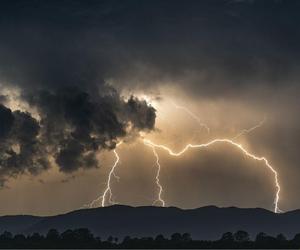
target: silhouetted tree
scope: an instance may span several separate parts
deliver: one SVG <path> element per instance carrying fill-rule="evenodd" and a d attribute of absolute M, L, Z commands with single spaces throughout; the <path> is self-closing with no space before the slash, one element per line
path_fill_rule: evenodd
<path fill-rule="evenodd" d="M 250 239 L 249 234 L 247 232 L 241 230 L 237 231 L 236 233 L 234 233 L 233 237 L 234 235 L 234 239 L 235 241 L 240 243 L 249 241 Z"/>
<path fill-rule="evenodd" d="M 292 241 L 293 246 L 298 247 L 296 248 L 300 247 L 300 233 L 299 233 L 295 235 Z"/>
<path fill-rule="evenodd" d="M 26 237 L 22 234 L 19 234 L 15 235 L 13 239 L 14 245 L 17 248 L 26 248 Z"/>
<path fill-rule="evenodd" d="M 44 249 L 45 248 L 67 248 L 72 249 L 76 248 L 81 249 L 94 248 L 92 249 L 107 248 L 121 248 L 144 249 L 151 248 L 155 249 L 166 248 L 192 248 L 190 249 L 203 248 L 211 249 L 230 248 L 234 249 L 239 248 L 280 248 L 284 249 L 293 248 L 298 248 L 300 245 L 300 234 L 298 234 L 291 240 L 287 240 L 285 236 L 282 234 L 277 235 L 276 237 L 270 236 L 262 232 L 257 235 L 255 241 L 251 241 L 247 232 L 243 231 L 238 231 L 233 234 L 229 232 L 223 234 L 220 240 L 212 241 L 205 241 L 193 240 L 189 233 L 176 233 L 172 234 L 170 239 L 166 238 L 162 235 L 159 235 L 154 238 L 150 237 L 135 238 L 125 237 L 123 241 L 119 244 L 117 238 L 111 236 L 105 241 L 101 241 L 100 237 L 95 238 L 91 232 L 85 228 L 78 228 L 80 229 L 67 230 L 60 235 L 58 231 L 54 229 L 49 230 L 46 237 L 37 233 L 35 233 L 26 237 L 22 234 L 18 234 L 14 236 L 9 232 L 5 232 L 0 235 L 0 248 L 19 248 L 27 249 L 31 248 L 35 249 L 40 248 Z"/>
<path fill-rule="evenodd" d="M 73 234 L 73 230 L 69 229 L 65 231 L 61 234 L 61 239 L 64 241 L 70 241 L 74 239 Z"/>
<path fill-rule="evenodd" d="M 0 236 L 0 240 L 5 240 L 3 241 L 7 240 L 11 240 L 13 236 L 12 235 L 10 232 L 6 231 L 4 231 Z"/>
<path fill-rule="evenodd" d="M 277 245 L 282 248 L 286 248 L 288 245 L 287 238 L 282 234 L 278 234 L 276 237 Z"/>
<path fill-rule="evenodd" d="M 69 230 L 71 229 L 64 231 L 61 235 L 61 246 L 64 248 L 73 248 L 71 247 L 75 246 L 75 239 L 73 234 L 73 230 Z"/>
<path fill-rule="evenodd" d="M 113 237 L 111 236 L 109 236 L 107 240 L 110 244 L 111 243 L 113 242 Z"/>
<path fill-rule="evenodd" d="M 285 236 L 282 234 L 278 234 L 276 237 L 276 238 L 279 242 L 283 242 L 287 240 Z"/>
<path fill-rule="evenodd" d="M 257 234 L 255 241 L 258 242 L 264 242 L 267 237 L 267 234 L 263 232 L 261 232 Z"/>
<path fill-rule="evenodd" d="M 43 235 L 41 235 L 38 233 L 34 233 L 33 235 L 29 235 L 27 238 L 30 244 L 30 247 L 33 248 L 42 248 L 44 240 L 45 239 Z"/>
<path fill-rule="evenodd" d="M 235 241 L 234 240 L 234 236 L 232 232 L 228 232 L 224 233 L 219 241 L 214 243 L 215 247 L 217 248 L 222 247 L 229 248 L 233 248 L 234 246 Z"/>
<path fill-rule="evenodd" d="M 58 231 L 55 229 L 50 229 L 47 234 L 46 236 L 47 240 L 54 241 L 58 241 L 60 239 L 60 235 Z"/>
<path fill-rule="evenodd" d="M 175 233 L 171 235 L 171 240 L 176 243 L 181 241 L 182 239 L 182 235 L 179 233 Z"/>
<path fill-rule="evenodd" d="M 258 234 L 257 235 L 255 241 L 256 246 L 262 248 L 275 247 L 277 246 L 278 248 L 279 241 L 278 243 L 277 239 L 262 232 Z"/>
<path fill-rule="evenodd" d="M 83 247 L 81 248 L 87 247 L 90 243 L 90 245 L 94 244 L 94 239 L 93 235 L 90 231 L 89 229 L 84 228 L 81 228 L 73 230 L 73 236 L 76 243 L 77 247 Z"/>
<path fill-rule="evenodd" d="M 124 238 L 121 244 L 122 246 L 122 248 L 132 248 L 131 241 L 131 237 L 128 236 L 124 237 Z"/>
<path fill-rule="evenodd" d="M 166 240 L 162 234 L 160 234 L 156 236 L 155 241 L 160 242 L 165 241 Z"/>
<path fill-rule="evenodd" d="M 55 229 L 50 229 L 47 234 L 46 237 L 46 243 L 47 247 L 52 248 L 57 248 L 59 246 L 61 238 L 59 232 Z"/>
<path fill-rule="evenodd" d="M 154 242 L 155 240 L 155 248 L 162 247 L 162 248 L 166 246 L 164 245 L 166 245 L 168 240 L 161 234 L 160 234 L 156 236 Z"/>
<path fill-rule="evenodd" d="M 12 238 L 13 238 L 12 234 L 10 232 L 4 231 L 0 236 L 1 248 L 9 248 L 12 242 Z"/>
<path fill-rule="evenodd" d="M 220 241 L 225 242 L 230 242 L 230 243 L 234 242 L 234 237 L 232 232 L 227 232 L 223 234 L 220 240 Z"/>
<path fill-rule="evenodd" d="M 182 241 L 186 242 L 190 242 L 192 239 L 191 234 L 187 233 L 184 233 L 182 236 Z"/>
<path fill-rule="evenodd" d="M 131 238 L 130 236 L 126 236 L 126 238 L 125 236 L 123 242 L 128 242 L 132 239 Z"/>

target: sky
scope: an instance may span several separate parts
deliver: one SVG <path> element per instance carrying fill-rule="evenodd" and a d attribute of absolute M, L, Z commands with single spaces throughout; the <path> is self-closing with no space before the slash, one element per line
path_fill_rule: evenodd
<path fill-rule="evenodd" d="M 201 149 L 189 149 L 178 158 L 160 148 L 155 149 L 161 166 L 158 184 L 156 158 L 152 148 L 144 140 L 168 147 L 178 153 L 188 144 L 204 144 L 216 139 L 232 140 L 257 157 L 264 157 L 277 173 L 280 186 L 278 206 L 283 212 L 300 208 L 299 189 L 300 169 L 299 165 L 300 131 L 299 104 L 300 88 L 299 61 L 300 47 L 299 18 L 300 2 L 295 0 L 221 0 L 185 1 L 181 0 L 145 1 L 131 0 L 95 1 L 63 0 L 59 1 L 15 0 L 1 2 L 0 19 L 0 215 L 17 214 L 53 215 L 86 207 L 106 190 L 109 173 L 118 155 L 120 159 L 111 180 L 112 202 L 107 198 L 104 205 L 121 204 L 136 206 L 147 205 L 163 205 L 157 201 L 160 183 L 163 189 L 161 195 L 166 205 L 189 209 L 209 205 L 265 208 L 273 211 L 276 188 L 274 174 L 263 161 L 258 161 L 246 156 L 239 148 L 227 143 L 217 143 Z M 101 201 L 94 204 L 101 207 Z"/>

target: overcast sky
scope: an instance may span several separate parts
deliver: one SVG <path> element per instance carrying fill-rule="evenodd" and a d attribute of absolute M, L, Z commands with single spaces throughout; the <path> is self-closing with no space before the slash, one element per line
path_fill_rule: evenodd
<path fill-rule="evenodd" d="M 264 0 L 142 1 L 138 0 L 90 1 L 65 0 L 57 1 L 1 1 L 0 10 L 0 214 L 56 214 L 80 208 L 100 195 L 105 188 L 108 174 L 115 159 L 114 148 L 121 158 L 116 173 L 121 179 L 112 178 L 113 199 L 120 204 L 135 205 L 151 205 L 157 197 L 155 157 L 151 149 L 143 144 L 144 137 L 178 151 L 188 143 L 206 143 L 217 138 L 232 139 L 257 156 L 265 156 L 277 172 L 281 188 L 279 206 L 282 211 L 299 209 L 300 171 L 299 161 L 300 135 L 299 98 L 300 2 L 296 0 Z M 161 166 L 160 182 L 164 188 L 162 196 L 168 206 L 191 208 L 207 205 L 274 208 L 273 202 L 276 191 L 273 174 L 263 163 L 249 159 L 236 148 L 226 144 L 220 144 L 201 149 L 192 149 L 181 157 L 173 157 L 157 148 Z M 239 133 L 257 125 L 256 129 L 235 139 Z M 125 142 L 116 149 L 116 144 L 121 141 Z"/>

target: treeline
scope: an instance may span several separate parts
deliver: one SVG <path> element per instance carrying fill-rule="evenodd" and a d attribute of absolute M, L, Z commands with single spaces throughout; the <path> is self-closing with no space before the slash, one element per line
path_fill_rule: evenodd
<path fill-rule="evenodd" d="M 121 241 L 117 238 L 111 236 L 104 240 L 99 237 L 95 237 L 88 229 L 82 228 L 81 229 L 67 230 L 60 234 L 56 229 L 51 229 L 45 236 L 38 233 L 26 236 L 22 234 L 13 235 L 9 232 L 5 232 L 0 235 L 0 248 L 29 249 L 44 249 L 59 248 L 88 249 L 104 248 L 108 249 L 121 248 L 133 248 L 138 249 L 153 248 L 151 249 L 160 248 L 187 248 L 191 249 L 202 248 L 210 249 L 217 248 L 233 248 L 237 249 L 242 248 L 250 248 L 257 249 L 261 248 L 294 249 L 300 247 L 300 234 L 295 235 L 295 238 L 288 240 L 282 233 L 275 237 L 269 236 L 264 233 L 259 233 L 254 240 L 251 240 L 249 234 L 244 231 L 238 231 L 234 233 L 228 232 L 223 234 L 219 240 L 212 241 L 200 240 L 193 240 L 189 233 L 179 234 L 181 233 L 175 233 L 169 238 L 165 238 L 162 234 L 155 237 L 132 238 L 128 236 Z"/>

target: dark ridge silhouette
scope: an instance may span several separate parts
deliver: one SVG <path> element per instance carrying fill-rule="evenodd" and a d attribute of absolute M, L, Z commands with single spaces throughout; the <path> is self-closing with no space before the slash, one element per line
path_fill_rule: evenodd
<path fill-rule="evenodd" d="M 16 233 L 25 231 L 32 226 L 41 220 L 45 218 L 43 217 L 34 216 L 28 215 L 19 215 L 13 216 L 15 215 L 10 215 L 8 216 L 1 216 L 0 219 L 0 232 L 2 232 L 4 230 Z"/>
<path fill-rule="evenodd" d="M 8 216 L 0 217 L 0 233 L 4 231 L 9 231 L 15 234 L 21 233 L 26 235 L 34 233 L 46 234 L 52 227 L 61 232 L 69 229 L 84 228 L 88 228 L 95 235 L 106 238 L 112 235 L 115 237 L 122 238 L 126 236 L 135 237 L 155 237 L 158 233 L 168 237 L 175 232 L 182 233 L 189 232 L 194 239 L 201 240 L 199 239 L 212 240 L 219 239 L 224 232 L 234 232 L 239 230 L 243 230 L 248 232 L 253 239 L 260 231 L 273 236 L 282 233 L 290 238 L 300 231 L 300 210 L 297 210 L 279 214 L 260 208 L 237 208 L 233 207 L 225 208 L 221 208 L 210 206 L 186 210 L 173 207 L 165 207 L 167 208 L 146 206 L 142 207 L 135 207 L 117 205 L 109 207 L 79 210 L 64 214 L 55 216 L 38 217 L 32 216 Z"/>

